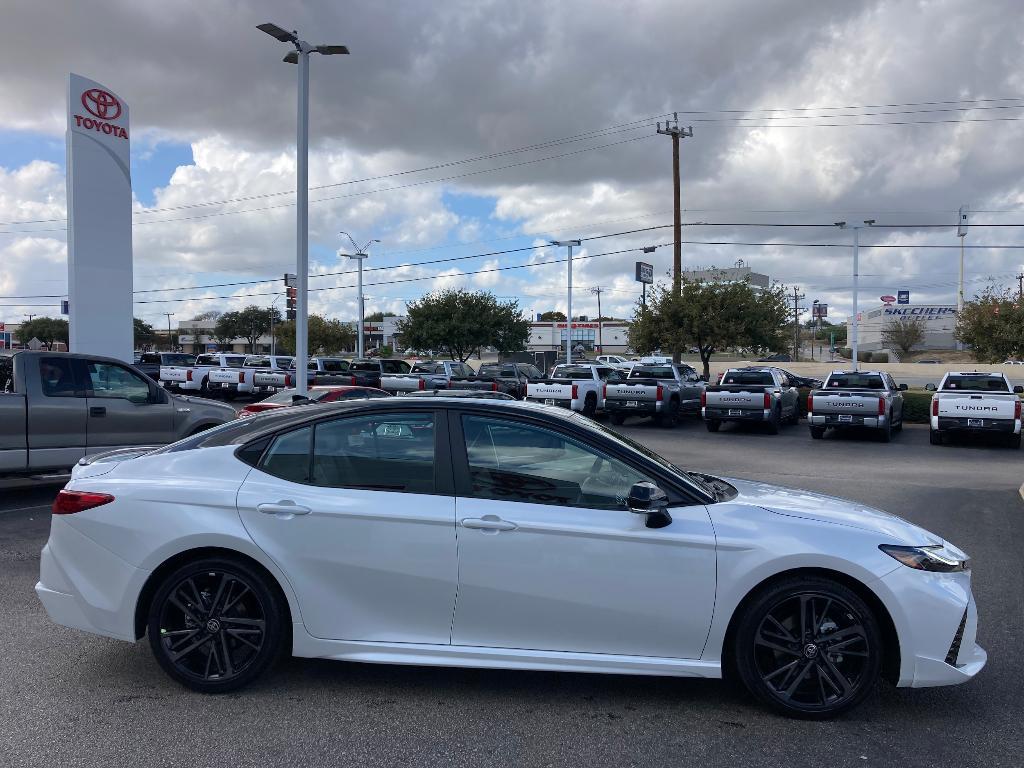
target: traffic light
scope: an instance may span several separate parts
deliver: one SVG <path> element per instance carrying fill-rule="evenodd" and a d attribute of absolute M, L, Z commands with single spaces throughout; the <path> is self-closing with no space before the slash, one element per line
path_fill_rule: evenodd
<path fill-rule="evenodd" d="M 286 287 L 286 320 L 296 320 L 296 313 L 297 288 L 293 287 Z"/>

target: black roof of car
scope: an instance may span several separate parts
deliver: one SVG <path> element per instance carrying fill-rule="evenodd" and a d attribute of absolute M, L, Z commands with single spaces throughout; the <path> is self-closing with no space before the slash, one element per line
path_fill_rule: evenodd
<path fill-rule="evenodd" d="M 471 398 L 499 400 L 515 400 L 512 396 L 505 393 L 486 390 L 452 390 L 431 389 L 411 392 L 403 393 L 398 397 L 426 397 Z"/>

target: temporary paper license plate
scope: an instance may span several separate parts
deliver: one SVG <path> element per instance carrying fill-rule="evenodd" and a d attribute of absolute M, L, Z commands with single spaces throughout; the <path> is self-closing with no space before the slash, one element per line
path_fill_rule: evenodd
<path fill-rule="evenodd" d="M 728 411 L 728 415 L 731 416 L 742 416 L 744 412 L 740 409 L 729 409 Z"/>
<path fill-rule="evenodd" d="M 640 407 L 639 406 L 639 402 L 637 401 L 626 401 L 626 406 L 632 408 Z"/>
<path fill-rule="evenodd" d="M 842 423 L 851 423 L 853 420 L 853 416 L 846 414 L 842 414 L 838 416 L 838 421 Z"/>
<path fill-rule="evenodd" d="M 553 399 L 545 399 L 544 402 L 545 405 L 551 405 L 551 406 L 555 405 L 555 400 Z"/>
<path fill-rule="evenodd" d="M 984 426 L 984 419 L 970 418 L 968 420 L 968 427 L 980 427 Z"/>

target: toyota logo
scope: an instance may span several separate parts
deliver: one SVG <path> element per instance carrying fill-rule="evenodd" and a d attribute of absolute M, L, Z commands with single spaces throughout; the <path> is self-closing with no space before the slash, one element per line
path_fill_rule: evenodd
<path fill-rule="evenodd" d="M 83 92 L 81 99 L 83 107 L 94 116 L 103 120 L 116 120 L 122 114 L 122 107 L 120 101 L 112 94 L 102 89 L 94 88 Z"/>

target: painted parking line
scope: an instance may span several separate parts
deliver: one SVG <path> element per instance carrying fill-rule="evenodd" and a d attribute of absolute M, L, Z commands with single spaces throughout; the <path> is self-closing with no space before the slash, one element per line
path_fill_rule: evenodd
<path fill-rule="evenodd" d="M 37 510 L 52 510 L 52 504 L 44 504 L 42 505 L 25 507 L 8 509 L 0 509 L 0 515 L 8 513 L 23 512 Z"/>

